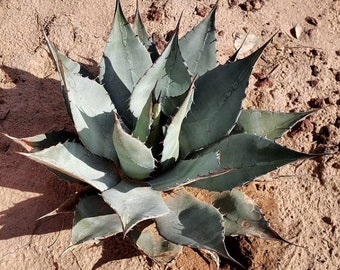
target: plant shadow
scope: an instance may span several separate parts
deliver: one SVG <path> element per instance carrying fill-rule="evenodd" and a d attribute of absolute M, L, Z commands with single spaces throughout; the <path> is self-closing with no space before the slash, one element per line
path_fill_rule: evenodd
<path fill-rule="evenodd" d="M 74 187 L 61 180 L 43 166 L 28 159 L 16 152 L 25 152 L 23 148 L 2 134 L 7 134 L 11 136 L 21 138 L 58 130 L 74 131 L 74 127 L 66 109 L 60 87 L 60 81 L 49 78 L 39 78 L 25 71 L 1 65 L 0 71 L 0 193 L 2 200 L 0 211 L 0 241 L 18 237 L 40 235 L 51 233 L 56 233 L 62 230 L 68 230 L 72 229 L 73 215 L 57 215 L 39 220 L 38 219 L 60 206 L 72 193 Z M 94 270 L 109 261 L 132 257 L 141 254 L 138 250 L 124 241 L 114 240 L 119 238 L 113 237 L 103 241 L 103 257 L 94 263 Z M 118 252 L 126 247 L 129 252 Z"/>

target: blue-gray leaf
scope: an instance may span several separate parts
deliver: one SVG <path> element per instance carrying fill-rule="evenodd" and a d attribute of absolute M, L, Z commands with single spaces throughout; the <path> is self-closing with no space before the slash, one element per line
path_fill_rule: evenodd
<path fill-rule="evenodd" d="M 116 211 L 120 218 L 122 223 L 125 235 L 130 230 L 138 223 L 145 220 L 165 215 L 169 212 L 169 209 L 163 200 L 160 192 L 153 190 L 148 186 L 144 186 L 131 183 L 122 180 L 119 184 L 102 193 L 103 199 Z"/>
<path fill-rule="evenodd" d="M 182 55 L 191 73 L 195 75 L 202 75 L 209 70 L 213 69 L 217 65 L 216 56 L 216 48 L 215 25 L 215 15 L 217 6 L 215 6 L 206 18 L 183 37 L 179 40 L 179 44 Z"/>
<path fill-rule="evenodd" d="M 165 200 L 170 209 L 170 213 L 162 217 L 156 218 L 156 222 L 158 230 L 162 236 L 170 241 L 178 244 L 196 248 L 201 248 L 213 251 L 224 257 L 235 261 L 229 254 L 226 249 L 224 242 L 224 236 L 223 217 L 216 208 L 197 199 L 183 190 L 182 190 L 172 194 Z"/>
<path fill-rule="evenodd" d="M 55 171 L 85 183 L 89 184 L 99 190 L 103 191 L 115 185 L 120 181 L 119 176 L 115 173 L 112 161 L 106 159 L 95 155 L 90 152 L 78 143 L 65 142 L 64 144 L 59 144 L 35 153 L 20 153 L 37 162 L 42 164 Z"/>
<path fill-rule="evenodd" d="M 147 50 L 140 41 L 130 26 L 123 13 L 120 2 L 117 0 L 114 20 L 112 28 L 104 53 L 103 58 L 100 64 L 100 70 L 99 79 L 109 93 L 111 98 L 124 122 L 129 128 L 132 128 L 134 119 L 129 109 L 129 99 L 134 86 L 140 78 L 152 64 L 150 56 Z"/>
<path fill-rule="evenodd" d="M 229 132 L 234 126 L 240 113 L 242 102 L 245 96 L 245 90 L 248 85 L 250 76 L 254 65 L 268 43 L 249 56 L 243 59 L 227 64 L 219 66 L 199 77 L 195 84 L 196 87 L 193 104 L 189 113 L 183 122 L 180 137 L 180 142 L 181 156 L 184 157 L 193 151 L 200 149 L 214 143 L 219 140 Z"/>
<path fill-rule="evenodd" d="M 234 189 L 232 190 L 221 193 L 219 197 L 214 201 L 214 206 L 222 213 L 224 220 L 224 233 L 229 236 L 240 235 L 255 236 L 260 237 L 266 239 L 273 239 L 277 240 L 284 241 L 270 226 L 268 221 L 265 218 L 260 209 L 251 198 L 247 196 L 242 192 L 238 190 Z"/>
<path fill-rule="evenodd" d="M 220 151 L 221 155 L 221 166 L 225 167 L 236 168 L 224 175 L 198 181 L 192 184 L 193 186 L 213 191 L 220 191 L 230 190 L 236 186 L 240 186 L 259 176 L 267 173 L 293 161 L 310 157 L 310 155 L 291 150 L 265 138 L 250 134 L 244 134 L 240 133 L 224 138 L 221 142 L 210 148 L 210 151 Z"/>
<path fill-rule="evenodd" d="M 118 216 L 103 200 L 99 195 L 93 195 L 88 197 L 81 199 L 76 208 L 74 222 L 72 230 L 71 243 L 73 245 L 77 245 L 90 240 L 107 238 L 116 234 L 122 232 L 122 228 L 121 223 Z"/>

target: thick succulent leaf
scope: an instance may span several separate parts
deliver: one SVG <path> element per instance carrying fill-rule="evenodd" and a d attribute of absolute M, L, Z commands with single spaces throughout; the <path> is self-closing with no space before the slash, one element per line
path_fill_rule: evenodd
<path fill-rule="evenodd" d="M 66 68 L 61 58 L 58 58 L 64 83 L 66 88 L 74 123 L 80 139 L 84 146 L 93 153 L 105 157 L 114 161 L 117 161 L 117 157 L 112 140 L 112 136 L 114 121 L 114 117 L 113 113 L 115 110 L 114 106 L 103 86 L 97 83 L 97 82 L 73 73 Z"/>
<path fill-rule="evenodd" d="M 177 112 L 179 108 L 185 99 L 187 95 L 187 93 L 182 94 L 182 95 L 174 97 L 167 97 L 162 99 L 162 112 L 169 118 L 173 117 Z"/>
<path fill-rule="evenodd" d="M 121 167 L 126 175 L 134 179 L 145 179 L 149 177 L 151 172 L 155 169 L 155 164 L 151 149 L 146 146 L 139 140 L 126 132 L 121 125 L 121 124 L 115 113 L 115 121 L 113 135 L 113 142 L 118 155 Z"/>
<path fill-rule="evenodd" d="M 181 54 L 178 44 L 178 25 L 171 40 L 162 54 L 153 65 L 137 83 L 132 93 L 130 103 L 130 109 L 135 117 L 139 117 L 145 104 L 154 88 L 155 88 L 155 96 L 167 97 L 179 96 L 188 90 L 191 80 L 190 76 Z"/>
<path fill-rule="evenodd" d="M 237 133 L 241 132 L 245 133 L 252 134 L 264 137 L 274 140 L 280 137 L 294 125 L 299 121 L 310 114 L 312 112 L 290 113 L 274 112 L 270 111 L 250 110 L 242 110 L 238 120 L 237 125 L 233 131 L 237 132 Z"/>
<path fill-rule="evenodd" d="M 133 119 L 131 112 L 128 109 L 129 100 L 133 87 L 142 75 L 151 67 L 152 63 L 150 56 L 147 50 L 140 41 L 130 26 L 123 13 L 121 6 L 120 1 L 117 1 L 114 20 L 111 32 L 104 53 L 103 58 L 100 64 L 100 70 L 99 79 L 109 93 L 112 100 L 119 114 L 122 118 L 125 124 L 130 128 L 132 127 Z"/>
<path fill-rule="evenodd" d="M 135 243 L 139 249 L 143 251 L 146 255 L 158 263 L 162 268 L 167 264 L 174 259 L 180 254 L 182 250 L 182 246 L 173 243 L 167 240 L 160 236 L 156 228 L 154 223 L 141 230 L 134 229 L 130 232 L 129 236 Z"/>
<path fill-rule="evenodd" d="M 133 133 L 134 137 L 139 139 L 140 141 L 145 143 L 150 133 L 151 126 L 152 122 L 152 110 L 153 106 L 152 101 L 152 94 L 151 94 L 148 100 L 143 109 L 141 114 L 137 120 L 136 123 Z"/>
<path fill-rule="evenodd" d="M 184 157 L 193 151 L 214 143 L 230 132 L 238 118 L 241 109 L 242 101 L 245 96 L 245 90 L 248 85 L 250 76 L 254 65 L 269 41 L 255 52 L 246 58 L 227 64 L 219 66 L 198 78 L 195 84 L 196 88 L 194 97 L 194 101 L 190 111 L 183 122 L 180 137 L 180 144 L 181 156 Z"/>
<path fill-rule="evenodd" d="M 133 30 L 150 54 L 152 60 L 154 63 L 159 56 L 159 54 L 156 45 L 153 43 L 151 38 L 148 34 L 141 18 L 141 16 L 138 7 L 138 0 L 137 2 L 137 6 L 135 14 L 135 18 L 133 26 Z"/>
<path fill-rule="evenodd" d="M 220 157 L 218 153 L 213 152 L 199 157 L 195 159 L 185 160 L 180 160 L 171 168 L 160 175 L 149 181 L 149 183 L 153 189 L 158 190 L 167 191 L 202 179 L 209 178 L 213 176 L 222 175 L 226 173 L 232 169 L 227 168 L 227 169 L 221 167 L 219 159 Z"/>
<path fill-rule="evenodd" d="M 56 49 L 54 45 L 49 39 L 46 34 L 44 30 L 43 32 L 44 36 L 45 39 L 53 59 L 61 78 L 61 88 L 65 103 L 66 108 L 69 115 L 72 119 L 72 114 L 67 93 L 67 91 L 62 73 L 63 73 L 63 67 L 61 66 L 65 66 L 69 71 L 70 72 L 75 74 L 79 74 L 84 77 L 94 78 L 93 74 L 81 65 L 76 62 L 75 62 L 67 57 Z"/>
<path fill-rule="evenodd" d="M 148 186 L 143 186 L 133 183 L 129 183 L 125 181 L 121 181 L 119 184 L 102 193 L 103 199 L 116 211 L 120 218 L 122 223 L 124 232 L 125 234 L 134 226 L 138 223 L 145 220 L 150 219 L 164 215 L 168 213 L 169 209 L 163 200 L 161 194 L 161 192 L 153 190 Z"/>
<path fill-rule="evenodd" d="M 162 114 L 161 113 L 162 108 L 162 104 L 157 101 L 153 104 L 152 113 L 152 122 L 150 130 L 150 133 L 147 140 L 146 145 L 151 148 L 153 155 L 153 156 L 158 158 L 161 154 L 162 150 L 163 147 L 161 143 L 164 139 L 163 128 L 161 121 Z"/>
<path fill-rule="evenodd" d="M 238 168 L 222 176 L 213 177 L 193 183 L 192 186 L 214 191 L 220 191 L 230 190 L 236 186 L 240 186 L 261 175 L 265 174 L 293 161 L 309 157 L 310 155 L 294 151 L 284 147 L 270 140 L 251 134 L 236 134 L 225 138 L 209 150 L 214 151 L 220 150 L 221 154 L 220 162 L 222 167 Z"/>
<path fill-rule="evenodd" d="M 92 73 L 83 66 L 67 57 L 67 56 L 57 50 L 54 45 L 49 39 L 45 32 L 46 31 L 43 31 L 44 37 L 53 59 L 59 73 L 61 74 L 61 67 L 60 67 L 58 58 L 60 58 L 61 59 L 63 64 L 69 71 L 73 73 L 82 75 L 84 77 L 88 77 L 92 78 L 94 77 Z"/>
<path fill-rule="evenodd" d="M 223 217 L 216 208 L 197 199 L 183 190 L 180 191 L 176 192 L 167 197 L 166 202 L 170 209 L 170 213 L 164 216 L 155 219 L 159 233 L 165 238 L 172 242 L 182 245 L 184 245 L 195 248 L 202 248 L 217 252 L 221 256 L 234 260 L 225 249 L 224 238 Z"/>
<path fill-rule="evenodd" d="M 78 141 L 78 136 L 72 132 L 62 130 L 60 131 L 53 131 L 51 132 L 30 137 L 22 138 L 17 138 L 4 134 L 4 135 L 20 145 L 27 151 L 30 152 L 35 152 L 40 151 L 44 149 L 58 144 L 59 143 L 63 143 L 66 141 Z"/>
<path fill-rule="evenodd" d="M 118 176 L 115 172 L 112 162 L 101 157 L 94 155 L 78 143 L 65 142 L 64 144 L 59 144 L 35 153 L 20 153 L 23 155 L 54 170 L 91 185 L 97 189 L 103 191 L 115 185 L 120 181 Z"/>
<path fill-rule="evenodd" d="M 161 161 L 162 163 L 166 162 L 170 160 L 177 160 L 179 153 L 179 136 L 181 128 L 182 123 L 187 114 L 190 109 L 191 105 L 193 101 L 194 89 L 194 85 L 192 82 L 191 88 L 187 94 L 187 96 L 174 117 L 172 118 L 171 123 L 168 127 L 166 133 L 165 138 L 163 144 L 163 148 Z"/>
<path fill-rule="evenodd" d="M 284 241 L 270 226 L 260 209 L 250 197 L 246 196 L 243 192 L 233 189 L 234 190 L 222 192 L 219 197 L 215 200 L 213 205 L 222 213 L 224 220 L 224 233 L 229 236 L 240 235 L 255 236 L 267 239 L 272 239 Z"/>
<path fill-rule="evenodd" d="M 215 15 L 217 6 L 215 6 L 206 18 L 183 37 L 179 40 L 179 44 L 182 55 L 189 68 L 190 72 L 195 75 L 202 75 L 209 70 L 213 69 L 216 65 L 216 48 L 215 25 Z"/>
<path fill-rule="evenodd" d="M 107 205 L 99 195 L 93 195 L 81 199 L 76 208 L 73 227 L 72 229 L 71 244 L 73 245 L 77 245 L 90 240 L 106 238 L 122 232 L 122 228 L 120 220 L 118 216 L 112 209 L 109 205 Z"/>

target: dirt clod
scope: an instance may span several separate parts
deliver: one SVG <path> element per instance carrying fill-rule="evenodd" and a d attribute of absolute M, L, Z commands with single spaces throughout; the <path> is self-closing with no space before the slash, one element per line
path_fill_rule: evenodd
<path fill-rule="evenodd" d="M 315 65 L 311 65 L 311 67 L 310 65 L 311 69 L 312 73 L 311 71 L 312 76 L 316 76 L 315 77 L 319 75 L 320 71 L 320 68 L 319 67 Z"/>
<path fill-rule="evenodd" d="M 340 72 L 336 72 L 335 77 L 335 79 L 338 83 L 340 80 Z"/>
<path fill-rule="evenodd" d="M 153 41 L 157 47 L 160 52 L 162 52 L 164 49 L 167 43 L 163 36 L 159 33 L 157 32 L 153 32 L 151 36 Z"/>
<path fill-rule="evenodd" d="M 319 144 L 327 144 L 328 142 L 328 140 L 330 136 L 330 132 L 328 127 L 326 126 L 322 126 L 319 132 L 320 133 L 314 134 L 313 139 L 315 141 Z"/>
<path fill-rule="evenodd" d="M 336 128 L 340 128 L 340 117 L 337 117 L 336 121 L 335 121 L 334 125 Z"/>
<path fill-rule="evenodd" d="M 210 9 L 208 7 L 204 6 L 196 6 L 195 9 L 195 14 L 196 14 L 201 17 L 205 17 L 209 12 Z"/>
<path fill-rule="evenodd" d="M 230 7 L 234 7 L 238 5 L 238 0 L 228 0 L 228 3 Z"/>
<path fill-rule="evenodd" d="M 322 221 L 329 225 L 333 225 L 333 223 L 330 217 L 324 217 L 323 216 Z"/>
<path fill-rule="evenodd" d="M 248 0 L 243 3 L 239 4 L 240 8 L 245 11 L 253 11 L 253 12 L 261 9 L 265 3 L 264 2 L 263 0 Z"/>
<path fill-rule="evenodd" d="M 313 108 L 322 108 L 324 104 L 324 100 L 320 98 L 313 98 L 307 102 L 310 107 Z"/>
<path fill-rule="evenodd" d="M 157 5 L 153 2 L 150 7 L 147 13 L 147 19 L 151 21 L 159 21 L 162 17 L 162 9 L 160 7 L 156 6 Z"/>
<path fill-rule="evenodd" d="M 310 85 L 310 87 L 314 88 L 318 83 L 320 81 L 316 80 L 310 80 L 306 82 Z"/>
<path fill-rule="evenodd" d="M 312 56 L 318 56 L 319 54 L 319 52 L 315 49 L 311 49 L 310 52 Z"/>

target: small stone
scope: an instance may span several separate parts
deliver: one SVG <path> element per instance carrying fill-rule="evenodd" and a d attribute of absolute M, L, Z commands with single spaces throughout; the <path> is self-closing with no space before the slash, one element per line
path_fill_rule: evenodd
<path fill-rule="evenodd" d="M 324 217 L 323 216 L 322 221 L 329 225 L 332 225 L 333 223 L 330 217 Z"/>
<path fill-rule="evenodd" d="M 340 80 L 340 72 L 336 72 L 335 77 L 335 79 L 338 83 Z"/>
<path fill-rule="evenodd" d="M 196 6 L 195 11 L 195 12 L 198 16 L 205 17 L 207 14 L 209 12 L 207 7 L 200 7 Z"/>
<path fill-rule="evenodd" d="M 340 56 L 340 50 L 338 50 L 334 52 L 337 54 L 335 55 Z"/>
<path fill-rule="evenodd" d="M 340 128 L 340 117 L 337 117 L 337 118 L 334 124 L 336 126 L 334 127 Z"/>
<path fill-rule="evenodd" d="M 228 0 L 228 3 L 230 7 L 234 7 L 234 6 L 238 5 L 238 0 Z"/>
<path fill-rule="evenodd" d="M 305 18 L 306 22 L 312 25 L 317 26 L 318 24 L 317 20 L 314 18 L 309 16 Z"/>
<path fill-rule="evenodd" d="M 159 21 L 162 17 L 162 13 L 160 8 L 155 5 L 155 3 L 152 3 L 152 4 L 149 9 L 147 13 L 147 19 L 150 21 Z"/>
<path fill-rule="evenodd" d="M 253 7 L 247 0 L 246 2 L 239 5 L 242 10 L 245 11 L 250 11 L 254 8 Z"/>
<path fill-rule="evenodd" d="M 303 33 L 303 29 L 302 26 L 301 26 L 297 24 L 294 28 L 291 29 L 291 33 L 293 36 L 294 37 L 297 39 L 299 39 L 300 38 L 302 33 Z"/>
<path fill-rule="evenodd" d="M 260 10 L 262 7 L 262 3 L 259 1 L 254 1 L 253 4 L 253 9 L 256 10 Z"/>
<path fill-rule="evenodd" d="M 311 51 L 310 49 L 310 53 L 314 56 L 318 56 L 319 53 L 318 52 L 316 49 L 312 49 Z"/>
<path fill-rule="evenodd" d="M 323 99 L 319 98 L 313 98 L 307 102 L 310 107 L 313 108 L 322 108 L 324 104 L 324 103 Z"/>
<path fill-rule="evenodd" d="M 309 80 L 311 81 L 307 81 L 307 82 L 311 87 L 315 87 L 318 83 L 318 80 Z"/>
<path fill-rule="evenodd" d="M 8 115 L 10 111 L 11 110 L 7 109 L 2 110 L 1 108 L 0 113 L 0 120 L 5 120 Z"/>
<path fill-rule="evenodd" d="M 315 77 L 319 75 L 320 71 L 319 67 L 315 65 L 312 65 L 310 66 L 312 71 L 312 76 L 316 76 Z"/>

